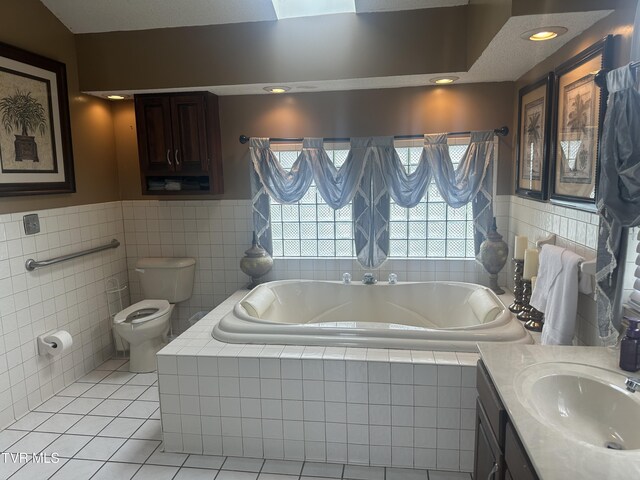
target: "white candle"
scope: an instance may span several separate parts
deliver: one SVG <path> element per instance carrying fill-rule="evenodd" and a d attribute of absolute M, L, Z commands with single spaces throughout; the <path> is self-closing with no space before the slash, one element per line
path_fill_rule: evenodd
<path fill-rule="evenodd" d="M 531 279 L 531 284 L 532 286 L 531 291 L 533 292 L 535 288 L 537 280 L 537 276 L 533 276 Z"/>
<path fill-rule="evenodd" d="M 523 276 L 524 280 L 531 280 L 532 277 L 537 275 L 539 263 L 539 254 L 538 250 L 534 248 L 535 249 L 526 249 L 524 253 L 524 271 Z"/>
<path fill-rule="evenodd" d="M 519 260 L 523 260 L 525 252 L 528 246 L 528 238 L 525 236 L 517 236 L 516 234 L 515 238 L 514 259 Z"/>

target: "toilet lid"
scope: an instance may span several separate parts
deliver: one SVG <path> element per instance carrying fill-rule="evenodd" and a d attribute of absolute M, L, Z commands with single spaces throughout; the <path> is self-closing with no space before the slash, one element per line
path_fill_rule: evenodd
<path fill-rule="evenodd" d="M 143 300 L 132 305 L 115 315 L 114 320 L 115 324 L 126 322 L 126 323 L 137 324 L 152 320 L 161 316 L 167 313 L 171 306 L 167 300 Z"/>

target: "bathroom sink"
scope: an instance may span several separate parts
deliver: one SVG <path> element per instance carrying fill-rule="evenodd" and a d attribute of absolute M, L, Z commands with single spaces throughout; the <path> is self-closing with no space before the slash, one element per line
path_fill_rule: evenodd
<path fill-rule="evenodd" d="M 566 437 L 598 447 L 619 450 L 640 450 L 640 430 L 636 421 L 640 416 L 640 392 L 632 393 L 627 391 L 624 384 L 626 376 L 620 373 L 594 367 L 576 364 L 559 362 L 553 362 L 533 365 L 523 370 L 515 379 L 516 392 L 520 401 L 537 420 L 559 432 Z"/>

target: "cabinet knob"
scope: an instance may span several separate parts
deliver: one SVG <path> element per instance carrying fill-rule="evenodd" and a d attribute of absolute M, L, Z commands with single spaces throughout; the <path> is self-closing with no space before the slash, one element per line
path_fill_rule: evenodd
<path fill-rule="evenodd" d="M 170 157 L 170 149 L 168 149 L 167 152 L 166 156 L 167 162 L 170 167 L 172 166 L 172 163 Z"/>

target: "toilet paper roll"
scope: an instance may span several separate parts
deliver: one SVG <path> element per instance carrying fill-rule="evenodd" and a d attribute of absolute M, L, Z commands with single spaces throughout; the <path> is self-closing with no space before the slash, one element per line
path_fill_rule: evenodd
<path fill-rule="evenodd" d="M 46 352 L 53 356 L 59 355 L 70 348 L 73 344 L 73 340 L 71 334 L 63 329 L 52 334 L 46 336 L 43 340 L 45 344 L 44 348 Z"/>

